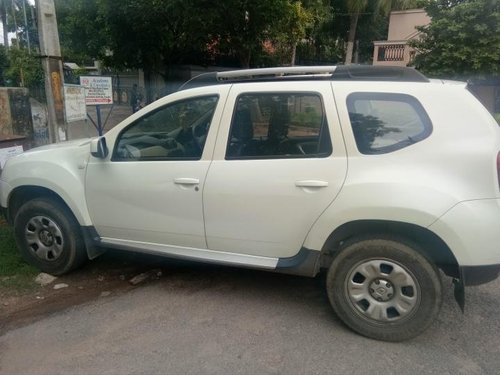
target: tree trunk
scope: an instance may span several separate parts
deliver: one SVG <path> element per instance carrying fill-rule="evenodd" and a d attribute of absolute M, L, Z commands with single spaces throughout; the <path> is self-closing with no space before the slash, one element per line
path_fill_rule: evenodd
<path fill-rule="evenodd" d="M 250 68 L 251 52 L 248 48 L 248 50 L 244 50 L 240 51 L 239 56 L 241 67 L 241 68 L 246 69 Z"/>
<path fill-rule="evenodd" d="M 345 64 L 348 65 L 352 63 L 353 52 L 356 33 L 356 30 L 359 17 L 359 13 L 355 13 L 350 16 L 350 25 L 348 37 L 347 47 L 345 60 Z"/>
<path fill-rule="evenodd" d="M 295 66 L 296 54 L 297 47 L 297 43 L 293 43 L 292 48 L 291 65 L 291 66 Z"/>
<path fill-rule="evenodd" d="M 9 42 L 8 36 L 7 19 L 6 6 L 4 1 L 0 0 L 0 15 L 3 31 L 3 35 L 4 41 L 3 41 L 5 48 L 8 48 L 8 40 Z"/>

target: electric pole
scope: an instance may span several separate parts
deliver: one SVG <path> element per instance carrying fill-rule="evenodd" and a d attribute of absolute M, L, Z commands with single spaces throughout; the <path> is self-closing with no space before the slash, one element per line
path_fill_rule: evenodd
<path fill-rule="evenodd" d="M 58 31 L 54 0 L 36 0 L 37 17 L 40 46 L 40 55 L 45 77 L 45 88 L 47 100 L 49 134 L 50 142 L 53 143 L 66 140 L 66 129 L 64 123 L 63 84 L 63 77 L 62 60 L 60 48 Z"/>

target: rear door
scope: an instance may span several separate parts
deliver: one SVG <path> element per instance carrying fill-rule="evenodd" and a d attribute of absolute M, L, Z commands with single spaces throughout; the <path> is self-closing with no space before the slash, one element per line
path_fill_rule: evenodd
<path fill-rule="evenodd" d="M 331 88 L 327 82 L 316 82 L 312 90 L 303 90 L 304 84 L 293 82 L 282 82 L 277 90 L 276 83 L 259 83 L 235 85 L 231 89 L 222 119 L 212 164 L 209 170 L 203 194 L 206 236 L 208 249 L 269 257 L 291 257 L 300 250 L 308 231 L 323 211 L 336 197 L 345 179 L 347 168 L 346 154 L 340 130 Z"/>

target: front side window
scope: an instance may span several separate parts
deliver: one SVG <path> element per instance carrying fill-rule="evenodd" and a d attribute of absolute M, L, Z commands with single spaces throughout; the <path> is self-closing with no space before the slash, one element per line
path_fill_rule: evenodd
<path fill-rule="evenodd" d="M 208 96 L 189 99 L 169 104 L 153 112 L 147 114 L 126 128 L 118 137 L 112 160 L 117 161 L 127 161 L 176 160 L 196 160 L 201 158 L 206 138 L 218 98 L 217 96 Z"/>
<path fill-rule="evenodd" d="M 432 133 L 432 124 L 426 112 L 417 99 L 409 95 L 403 94 L 377 93 L 353 93 L 348 96 L 347 103 L 351 124 L 358 149 L 362 154 L 381 154 L 396 151 L 427 138 Z"/>
<path fill-rule="evenodd" d="M 332 151 L 331 141 L 321 98 L 318 94 L 300 93 L 254 93 L 240 95 L 237 100 L 232 120 L 226 155 L 226 159 L 255 159 L 278 158 L 327 157 Z"/>

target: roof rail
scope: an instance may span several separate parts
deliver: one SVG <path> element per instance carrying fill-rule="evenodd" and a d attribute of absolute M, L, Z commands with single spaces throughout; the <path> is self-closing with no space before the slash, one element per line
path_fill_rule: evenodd
<path fill-rule="evenodd" d="M 312 75 L 322 74 L 331 76 L 337 68 L 336 66 L 294 66 L 292 67 L 275 67 L 269 68 L 249 69 L 221 72 L 217 73 L 218 80 L 221 80 L 264 77 L 270 77 L 295 76 L 299 75 L 301 76 L 314 74 Z"/>
<path fill-rule="evenodd" d="M 397 66 L 384 66 L 362 65 L 343 65 L 338 67 L 332 76 L 332 80 L 375 81 L 387 81 L 410 82 L 429 82 L 428 78 L 414 68 Z"/>
<path fill-rule="evenodd" d="M 272 81 L 281 80 L 325 80 L 348 81 L 388 81 L 411 82 L 430 82 L 425 76 L 413 68 L 393 66 L 349 65 L 342 65 L 338 66 L 302 66 L 249 69 L 206 73 L 196 76 L 183 84 L 178 90 L 217 84 L 243 82 Z"/>

